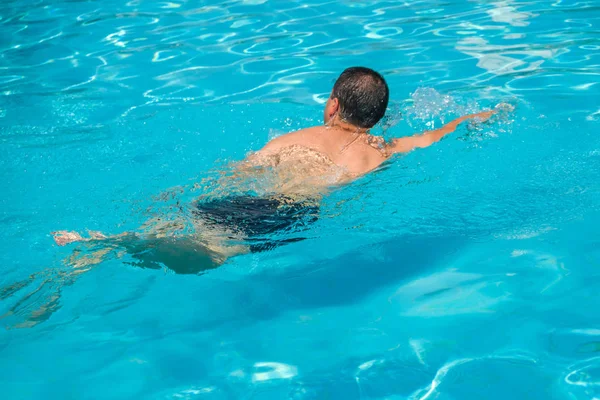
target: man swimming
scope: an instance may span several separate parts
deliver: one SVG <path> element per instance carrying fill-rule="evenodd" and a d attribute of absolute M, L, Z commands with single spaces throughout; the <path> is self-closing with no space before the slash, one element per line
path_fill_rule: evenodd
<path fill-rule="evenodd" d="M 353 67 L 345 70 L 336 81 L 324 109 L 324 125 L 304 129 L 283 135 L 270 141 L 261 149 L 235 165 L 232 173 L 222 180 L 222 190 L 226 192 L 231 182 L 253 181 L 251 190 L 239 194 L 199 200 L 193 204 L 191 213 L 194 234 L 183 234 L 183 223 L 175 221 L 152 221 L 143 233 L 126 233 L 112 237 L 93 231 L 87 239 L 75 232 L 61 231 L 53 233 L 56 243 L 60 246 L 75 242 L 84 242 L 93 247 L 96 257 L 87 256 L 82 262 L 76 257 L 70 261 L 75 266 L 88 266 L 96 263 L 113 250 L 127 253 L 137 260 L 141 266 L 157 267 L 162 264 L 180 273 L 193 273 L 222 264 L 228 258 L 237 254 L 267 250 L 282 244 L 303 239 L 298 237 L 275 240 L 268 237 L 281 232 L 301 231 L 318 218 L 319 200 L 332 187 L 349 182 L 374 170 L 393 155 L 429 146 L 455 130 L 460 123 L 473 119 L 486 121 L 495 111 L 489 111 L 463 116 L 438 129 L 412 136 L 395 139 L 389 142 L 368 132 L 384 117 L 388 104 L 389 90 L 386 81 L 379 73 L 365 67 Z"/>

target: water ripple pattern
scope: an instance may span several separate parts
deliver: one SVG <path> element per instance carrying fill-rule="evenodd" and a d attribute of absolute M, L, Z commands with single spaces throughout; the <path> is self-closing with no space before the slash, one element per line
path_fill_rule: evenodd
<path fill-rule="evenodd" d="M 466 1 L 302 0 L 3 0 L 0 5 L 0 323 L 0 398 L 7 399 L 457 399 L 600 399 L 600 79 L 600 5 L 597 0 Z M 213 184 L 221 168 L 283 133 L 321 123 L 322 108 L 339 73 L 351 65 L 366 65 L 384 73 L 392 93 L 387 118 L 374 130 L 388 139 L 438 127 L 457 116 L 506 103 L 488 124 L 465 126 L 433 147 L 397 157 L 376 172 L 332 193 L 322 204 L 319 221 L 306 232 L 308 239 L 263 253 L 243 255 L 203 275 L 183 275 L 167 270 L 137 268 L 125 259 L 110 259 L 86 272 L 63 263 L 73 249 L 54 245 L 49 232 L 60 229 L 116 233 L 137 227 L 151 216 L 169 218 Z"/>

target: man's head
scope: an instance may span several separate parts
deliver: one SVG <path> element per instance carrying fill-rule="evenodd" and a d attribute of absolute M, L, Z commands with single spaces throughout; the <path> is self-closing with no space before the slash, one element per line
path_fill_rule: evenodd
<path fill-rule="evenodd" d="M 326 104 L 324 115 L 325 123 L 327 123 L 337 114 L 342 120 L 360 128 L 368 129 L 373 127 L 384 115 L 388 104 L 389 96 L 389 90 L 387 84 L 382 76 L 375 71 L 364 67 L 351 67 L 342 72 L 334 85 L 331 95 Z"/>

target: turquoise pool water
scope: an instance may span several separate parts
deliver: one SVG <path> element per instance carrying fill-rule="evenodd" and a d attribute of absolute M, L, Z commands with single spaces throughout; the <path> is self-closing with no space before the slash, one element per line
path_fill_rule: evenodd
<path fill-rule="evenodd" d="M 600 7 L 596 1 L 312 1 L 238 0 L 224 1 L 7 1 L 0 3 L 0 314 L 0 397 L 6 399 L 600 399 Z M 97 230 L 115 233 L 134 228 L 154 214 L 168 215 L 204 189 L 191 190 L 196 182 L 281 133 L 320 123 L 322 104 L 339 72 L 351 65 L 365 65 L 381 71 L 389 82 L 392 101 L 383 133 L 389 138 L 421 131 L 456 116 L 506 102 L 516 109 L 485 126 L 462 130 L 430 148 L 399 157 L 377 172 L 333 193 L 324 201 L 321 219 L 309 230 L 309 239 L 264 253 L 240 256 L 203 275 L 181 275 L 167 271 L 137 268 L 112 258 L 77 277 L 62 261 L 73 249 L 55 246 L 49 233 L 56 229 Z"/>

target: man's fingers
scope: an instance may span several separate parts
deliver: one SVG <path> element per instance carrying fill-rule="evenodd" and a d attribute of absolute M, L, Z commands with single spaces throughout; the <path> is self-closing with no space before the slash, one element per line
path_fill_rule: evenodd
<path fill-rule="evenodd" d="M 512 112 L 515 110 L 515 106 L 507 103 L 502 102 L 504 103 L 500 103 L 495 106 L 494 111 L 497 112 L 503 111 L 504 112 Z"/>

